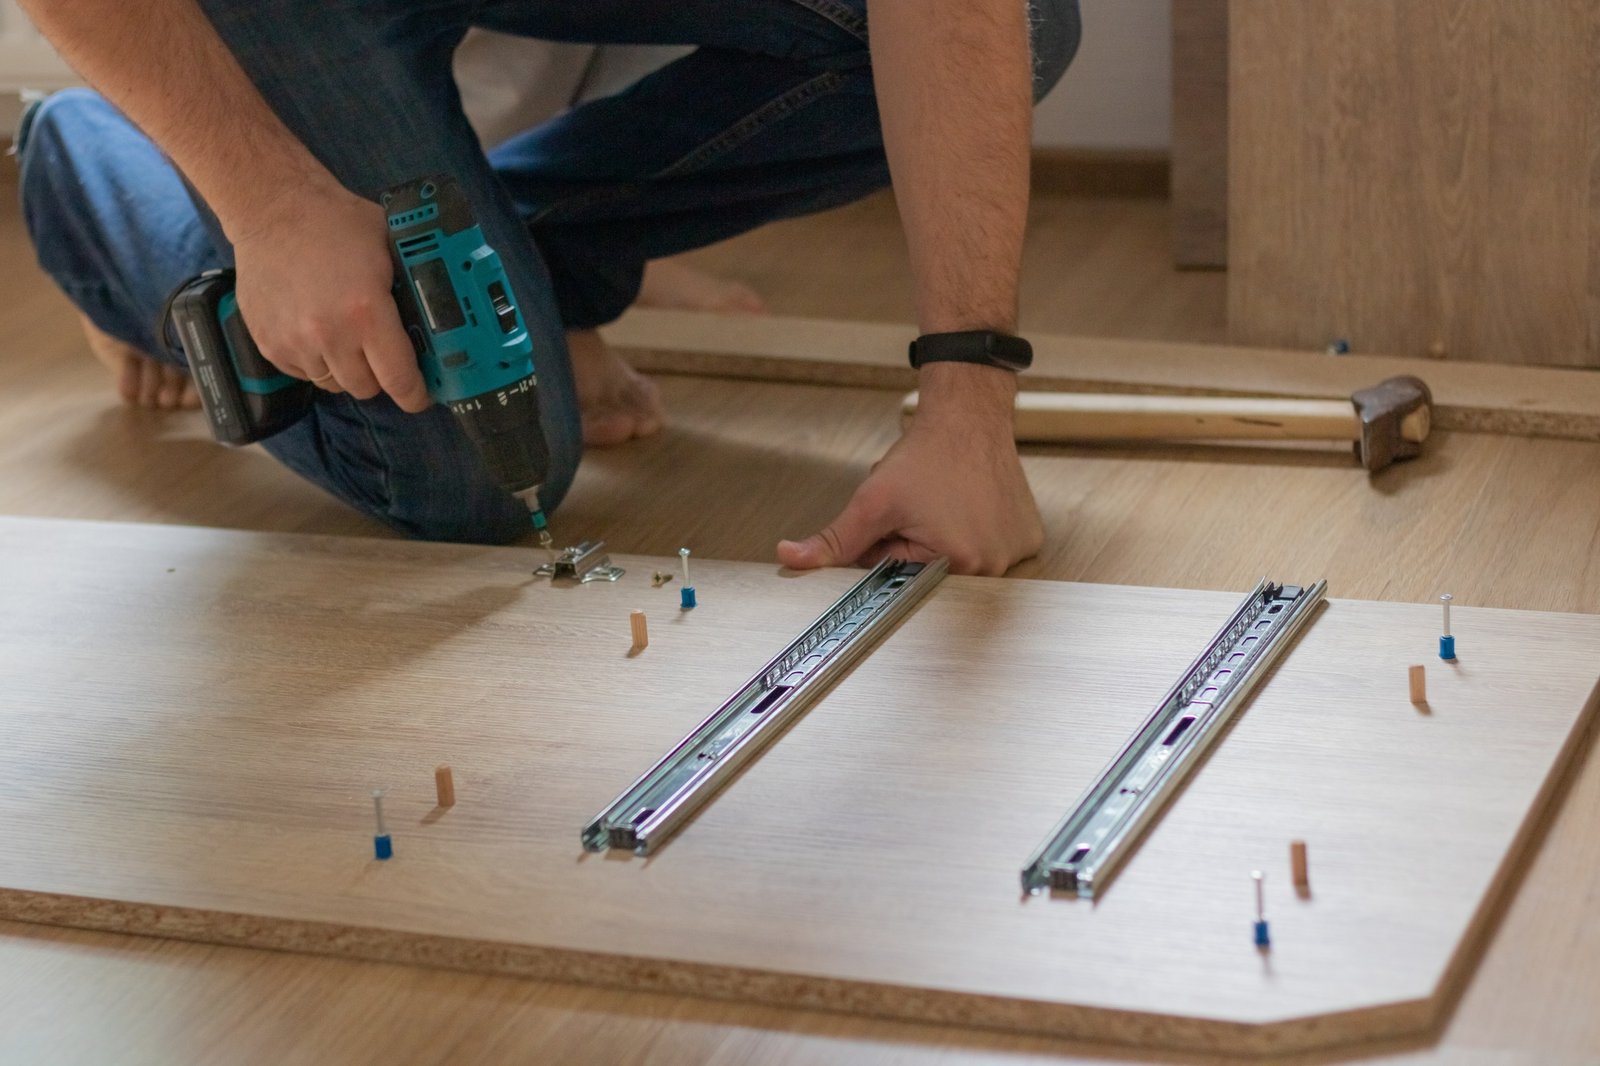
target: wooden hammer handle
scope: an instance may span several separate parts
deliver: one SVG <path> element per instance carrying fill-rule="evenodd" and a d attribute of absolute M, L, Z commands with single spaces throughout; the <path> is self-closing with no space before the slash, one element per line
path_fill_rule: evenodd
<path fill-rule="evenodd" d="M 1254 439 L 1261 440 L 1358 440 L 1362 434 L 1359 421 L 1350 401 L 1050 392 L 1020 392 L 1016 399 L 1015 436 L 1021 441 L 1174 440 Z M 1402 435 L 1409 440 L 1423 440 L 1427 432 L 1425 424 L 1417 427 L 1409 417 L 1402 425 Z M 913 391 L 904 401 L 903 414 L 914 415 L 918 397 Z"/>

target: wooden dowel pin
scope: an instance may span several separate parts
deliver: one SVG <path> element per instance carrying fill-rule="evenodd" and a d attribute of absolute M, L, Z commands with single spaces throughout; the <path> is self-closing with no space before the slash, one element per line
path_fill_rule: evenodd
<path fill-rule="evenodd" d="M 1303 841 L 1297 840 L 1291 842 L 1290 847 L 1291 868 L 1293 883 L 1296 889 L 1302 892 L 1309 889 L 1309 878 L 1307 844 Z"/>
<path fill-rule="evenodd" d="M 450 765 L 441 765 L 436 768 L 435 775 L 437 799 L 438 806 L 442 808 L 452 807 L 455 803 L 455 794 L 452 771 Z"/>
<path fill-rule="evenodd" d="M 645 649 L 648 643 L 647 619 L 644 610 L 632 610 L 630 617 L 634 649 Z"/>
<path fill-rule="evenodd" d="M 1421 665 L 1412 665 L 1409 669 L 1410 700 L 1414 705 L 1426 704 L 1425 679 L 1425 667 Z"/>

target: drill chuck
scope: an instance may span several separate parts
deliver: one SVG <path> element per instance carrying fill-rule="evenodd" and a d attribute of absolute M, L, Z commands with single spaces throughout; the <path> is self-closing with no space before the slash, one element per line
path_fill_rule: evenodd
<path fill-rule="evenodd" d="M 548 449 L 542 432 L 530 432 L 529 426 L 539 426 L 538 395 L 533 375 L 529 375 L 508 387 L 452 402 L 448 406 L 465 433 L 481 454 L 492 478 L 506 490 L 520 497 L 529 490 L 539 488 L 549 464 Z"/>

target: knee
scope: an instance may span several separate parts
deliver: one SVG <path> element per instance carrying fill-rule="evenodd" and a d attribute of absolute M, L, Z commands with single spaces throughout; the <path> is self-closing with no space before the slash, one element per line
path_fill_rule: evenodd
<path fill-rule="evenodd" d="M 1028 8 L 1032 40 L 1034 80 L 1033 96 L 1036 104 L 1054 87 L 1068 68 L 1078 49 L 1081 39 L 1081 21 L 1078 0 L 1029 0 Z"/>
<path fill-rule="evenodd" d="M 75 88 L 60 91 L 31 104 L 23 115 L 17 134 L 15 144 L 21 175 L 20 185 L 24 212 L 31 229 L 38 222 L 48 222 L 58 212 L 70 207 L 70 196 L 81 184 L 78 179 L 78 162 L 72 151 L 73 145 L 93 145 L 107 117 L 120 117 L 108 102 L 90 89 Z"/>
<path fill-rule="evenodd" d="M 83 135 L 94 122 L 97 109 L 110 107 L 99 95 L 84 89 L 67 89 L 32 104 L 24 114 L 15 141 L 20 171 L 19 187 L 24 220 L 44 268 L 54 275 L 49 257 L 71 240 L 75 220 L 81 217 L 81 183 L 77 175 L 77 164 L 69 146 L 75 143 L 94 143 Z"/>
<path fill-rule="evenodd" d="M 24 114 L 16 136 L 21 213 L 40 268 L 55 281 L 71 302 L 103 331 L 147 351 L 155 351 L 149 328 L 126 308 L 105 268 L 107 235 L 98 223 L 94 206 L 101 184 L 96 179 L 95 153 L 106 152 L 106 131 L 127 121 L 99 95 L 87 89 L 66 89 L 32 104 Z"/>
<path fill-rule="evenodd" d="M 99 121 L 104 115 L 116 113 L 110 104 L 95 92 L 85 88 L 69 88 L 51 94 L 31 103 L 24 112 L 18 128 L 15 145 L 18 156 L 25 164 L 33 147 L 49 145 L 54 151 L 71 139 L 67 134 Z"/>
<path fill-rule="evenodd" d="M 473 494 L 422 492 L 397 494 L 373 515 L 391 528 L 413 539 L 454 543 L 499 545 L 512 543 L 527 535 L 532 528 L 529 513 L 520 502 L 492 485 L 487 492 Z M 441 505 L 441 496 L 448 497 L 450 502 Z"/>
<path fill-rule="evenodd" d="M 411 538 L 431 541 L 496 545 L 513 543 L 527 538 L 533 532 L 532 519 L 527 506 L 493 481 L 472 446 L 462 439 L 454 461 L 411 471 L 390 470 L 381 498 L 368 500 L 367 511 L 393 529 Z M 552 464 L 539 498 L 547 514 L 553 513 L 574 478 L 576 462 L 557 449 L 552 449 Z"/>

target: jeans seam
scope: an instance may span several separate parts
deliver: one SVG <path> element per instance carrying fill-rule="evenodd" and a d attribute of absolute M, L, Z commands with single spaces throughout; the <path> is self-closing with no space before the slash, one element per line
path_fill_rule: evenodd
<path fill-rule="evenodd" d="M 396 520 L 400 517 L 393 512 L 396 499 L 391 476 L 392 461 L 382 445 L 379 435 L 375 430 L 375 425 L 364 408 L 364 403 L 347 395 L 341 398 L 349 407 L 355 415 L 378 461 L 380 489 L 383 495 L 382 514 L 392 520 Z"/>
<path fill-rule="evenodd" d="M 530 230 L 553 213 L 559 211 L 574 211 L 591 207 L 609 201 L 639 194 L 644 191 L 644 185 L 639 182 L 626 182 L 587 191 L 549 204 L 529 216 L 523 225 Z"/>
<path fill-rule="evenodd" d="M 868 38 L 868 20 L 848 5 L 837 0 L 791 0 L 796 4 L 826 19 L 864 43 Z"/>
<path fill-rule="evenodd" d="M 649 182 L 675 177 L 690 172 L 743 143 L 770 125 L 842 86 L 847 78 L 838 72 L 827 71 L 790 89 L 765 103 L 665 167 L 650 174 L 642 181 L 622 183 L 588 191 L 548 205 L 529 217 L 525 224 L 530 230 L 556 212 L 576 211 L 641 193 Z"/>
<path fill-rule="evenodd" d="M 845 77 L 837 72 L 828 71 L 794 87 L 769 101 L 664 168 L 652 174 L 648 180 L 656 180 L 678 176 L 696 169 L 712 159 L 744 143 L 777 120 L 781 120 L 824 95 L 835 91 L 845 83 Z"/>

